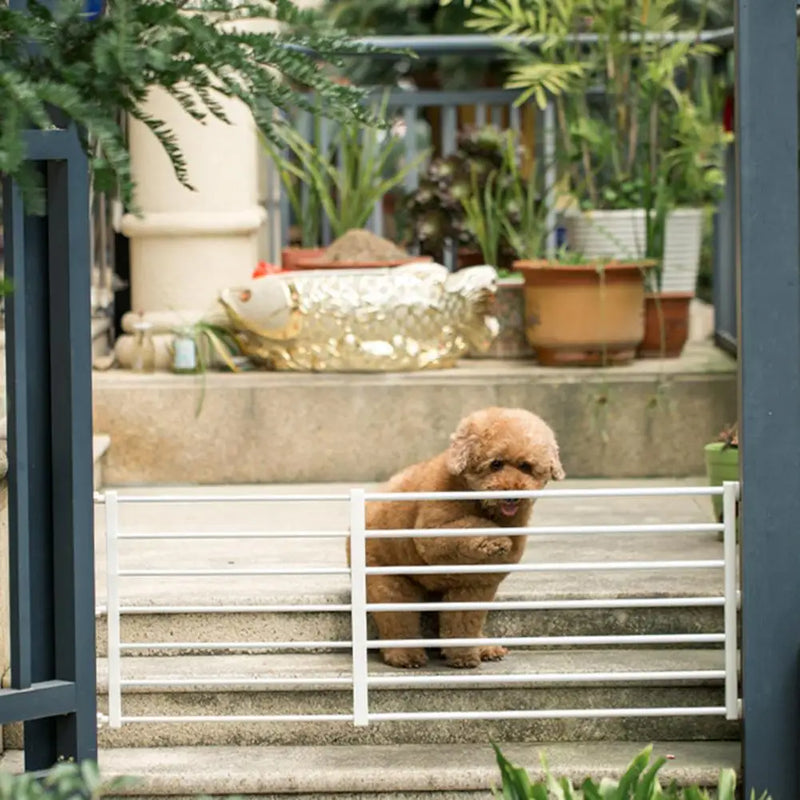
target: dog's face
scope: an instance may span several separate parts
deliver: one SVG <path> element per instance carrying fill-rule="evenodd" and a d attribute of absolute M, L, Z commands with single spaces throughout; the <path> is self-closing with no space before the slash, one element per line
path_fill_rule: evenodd
<path fill-rule="evenodd" d="M 474 413 L 463 419 L 452 437 L 447 456 L 448 469 L 453 475 L 461 477 L 470 490 L 479 491 L 541 490 L 550 480 L 560 480 L 565 477 L 554 433 L 541 418 L 523 409 L 489 408 Z M 484 512 L 496 522 L 506 525 L 524 524 L 534 503 L 530 500 L 484 500 L 482 504 Z"/>

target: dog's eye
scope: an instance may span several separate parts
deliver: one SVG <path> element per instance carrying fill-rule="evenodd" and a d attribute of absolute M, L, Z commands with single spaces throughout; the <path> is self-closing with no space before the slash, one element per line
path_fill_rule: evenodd
<path fill-rule="evenodd" d="M 503 468 L 504 464 L 503 460 L 495 459 L 489 464 L 491 471 L 499 471 Z"/>
<path fill-rule="evenodd" d="M 523 462 L 519 464 L 519 470 L 526 474 L 531 475 L 533 472 L 533 466 L 528 462 Z"/>

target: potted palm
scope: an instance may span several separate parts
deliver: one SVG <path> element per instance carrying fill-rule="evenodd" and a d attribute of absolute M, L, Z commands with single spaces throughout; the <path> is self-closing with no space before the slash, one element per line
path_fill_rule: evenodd
<path fill-rule="evenodd" d="M 680 19 L 674 0 L 635 0 L 623 9 L 613 0 L 531 0 L 523 6 L 513 0 L 493 0 L 475 7 L 471 26 L 484 31 L 543 38 L 540 49 L 516 48 L 508 86 L 524 89 L 521 101 L 534 96 L 542 108 L 553 97 L 562 174 L 573 201 L 564 218 L 568 247 L 590 259 L 636 260 L 644 257 L 661 258 L 664 222 L 673 199 L 667 192 L 658 192 L 659 180 L 684 145 L 666 132 L 679 108 L 690 111 L 694 102 L 689 93 L 676 84 L 676 74 L 685 73 L 700 57 L 711 54 L 714 49 L 698 40 L 675 36 Z"/>

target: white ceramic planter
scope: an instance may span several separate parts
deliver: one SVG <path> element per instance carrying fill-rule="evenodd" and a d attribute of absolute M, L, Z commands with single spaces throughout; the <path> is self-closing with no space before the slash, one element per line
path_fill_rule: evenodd
<path fill-rule="evenodd" d="M 673 209 L 667 216 L 665 227 L 665 237 L 662 267 L 661 290 L 667 292 L 695 292 L 701 252 L 703 229 L 704 210 L 700 208 Z"/>
<path fill-rule="evenodd" d="M 195 121 L 166 92 L 156 89 L 151 92 L 144 109 L 153 116 L 166 121 L 178 138 L 187 161 L 189 178 L 197 191 L 190 191 L 179 183 L 168 160 L 151 132 L 141 122 L 130 123 L 130 145 L 133 169 L 142 216 L 124 215 L 121 229 L 130 238 L 132 309 L 145 312 L 205 308 L 213 305 L 220 289 L 248 280 L 258 261 L 258 238 L 265 219 L 265 210 L 258 203 L 257 168 L 258 145 L 253 117 L 242 103 L 224 98 L 219 100 L 232 124 L 210 119 L 205 126 Z"/>
<path fill-rule="evenodd" d="M 619 260 L 635 260 L 644 257 L 646 245 L 646 219 L 644 209 L 625 209 L 621 210 L 596 210 L 585 212 L 567 214 L 564 220 L 568 247 L 572 251 L 580 254 L 587 258 L 611 258 Z"/>

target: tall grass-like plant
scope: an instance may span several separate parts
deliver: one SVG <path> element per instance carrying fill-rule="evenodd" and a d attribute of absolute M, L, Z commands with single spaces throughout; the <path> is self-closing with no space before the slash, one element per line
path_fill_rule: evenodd
<path fill-rule="evenodd" d="M 313 209 L 318 205 L 329 222 L 334 236 L 338 237 L 350 230 L 364 227 L 376 206 L 389 191 L 402 184 L 408 174 L 417 169 L 430 153 L 424 151 L 395 171 L 391 167 L 393 161 L 404 149 L 404 143 L 387 129 L 364 125 L 354 117 L 334 127 L 329 147 L 322 145 L 319 138 L 311 142 L 287 120 L 275 127 L 277 144 L 266 143 L 271 156 L 278 167 L 285 189 L 290 183 L 296 198 L 295 214 L 304 214 L 308 211 L 298 202 L 304 188 L 313 196 Z M 385 94 L 379 103 L 373 105 L 368 115 L 376 119 L 386 120 L 389 94 Z M 319 124 L 320 113 L 317 109 L 315 124 Z"/>
<path fill-rule="evenodd" d="M 542 756 L 542 765 L 545 775 L 543 781 L 533 781 L 524 768 L 513 765 L 505 757 L 497 745 L 493 744 L 502 781 L 501 788 L 492 790 L 494 797 L 504 800 L 710 800 L 711 796 L 706 790 L 695 787 L 680 787 L 674 781 L 665 787 L 659 782 L 658 774 L 667 761 L 662 756 L 651 762 L 652 744 L 635 756 L 619 780 L 604 778 L 598 782 L 588 776 L 577 790 L 568 778 L 554 778 L 546 761 Z M 725 769 L 720 772 L 714 797 L 718 800 L 736 800 L 736 772 L 731 769 Z M 765 791 L 758 800 L 772 800 Z M 756 795 L 754 790 L 751 794 L 751 800 L 756 800 Z"/>
<path fill-rule="evenodd" d="M 154 86 L 168 92 L 194 120 L 227 119 L 219 98 L 237 98 L 252 110 L 257 124 L 267 137 L 274 137 L 274 109 L 312 108 L 305 91 L 310 89 L 325 100 L 328 114 L 336 120 L 358 119 L 363 124 L 371 121 L 360 89 L 335 83 L 324 66 L 341 66 L 344 54 L 376 52 L 372 48 L 353 42 L 315 12 L 298 8 L 292 0 L 107 0 L 105 13 L 94 19 L 85 12 L 86 0 L 55 0 L 51 8 L 36 0 L 29 1 L 25 12 L 0 4 L 0 175 L 18 181 L 29 210 L 42 211 L 45 205 L 39 173 L 26 159 L 25 129 L 34 128 L 45 130 L 74 123 L 82 136 L 98 191 L 119 190 L 126 205 L 135 207 L 124 120 L 127 114 L 147 125 L 168 155 L 180 182 L 191 187 L 191 177 L 177 139 L 165 121 L 145 111 L 145 101 Z"/>
<path fill-rule="evenodd" d="M 547 206 L 543 201 L 544 193 L 540 183 L 540 171 L 535 161 L 530 161 L 527 178 L 523 173 L 521 163 L 525 154 L 517 148 L 513 131 L 503 133 L 503 161 L 499 169 L 485 177 L 482 188 L 474 171 L 471 177 L 471 192 L 459 199 L 464 210 L 467 229 L 478 243 L 485 262 L 497 266 L 514 259 L 534 259 L 543 257 L 548 230 L 547 223 Z"/>

